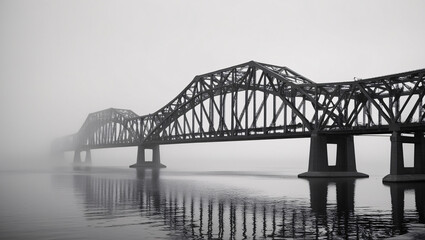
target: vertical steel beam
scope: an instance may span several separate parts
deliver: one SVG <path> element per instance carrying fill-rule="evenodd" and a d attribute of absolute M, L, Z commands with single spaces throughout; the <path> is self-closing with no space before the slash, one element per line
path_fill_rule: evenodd
<path fill-rule="evenodd" d="M 276 117 L 277 119 L 276 115 L 277 117 L 276 108 L 276 95 L 273 95 L 273 117 L 272 126 L 274 129 L 274 131 L 272 132 L 276 133 Z"/>
<path fill-rule="evenodd" d="M 252 124 L 251 124 L 253 128 L 256 128 L 257 124 L 256 122 L 257 116 L 256 114 L 257 110 L 256 106 L 257 104 L 256 94 L 257 92 L 258 91 L 254 90 L 253 99 L 253 107 L 252 109 L 253 113 L 252 111 L 253 120 Z M 254 89 L 258 87 L 256 76 L 255 78 L 254 76 L 253 81 Z M 255 77 L 256 75 L 254 71 L 254 75 Z"/>
<path fill-rule="evenodd" d="M 245 98 L 245 104 L 244 108 L 245 122 L 245 136 L 248 136 L 249 134 L 248 112 L 249 102 L 248 91 L 250 83 L 252 78 L 252 74 L 250 74 L 248 78 L 247 77 L 245 81 L 246 81 Z M 241 118 L 240 120 L 242 120 Z"/>
<path fill-rule="evenodd" d="M 284 123 L 283 121 L 284 127 L 284 133 L 287 133 L 287 129 L 288 131 L 287 126 L 287 105 L 288 104 L 284 103 L 284 115 L 283 119 L 284 117 Z"/>
<path fill-rule="evenodd" d="M 263 134 L 267 134 L 267 102 L 268 94 L 266 93 L 267 91 L 267 84 L 266 78 L 267 80 L 267 73 L 264 77 L 264 81 L 263 84 L 264 86 L 263 101 Z"/>
<path fill-rule="evenodd" d="M 306 116 L 306 99 L 304 95 L 302 98 L 302 114 L 305 118 Z M 303 124 L 302 131 L 305 132 L 305 124 Z"/>
<path fill-rule="evenodd" d="M 209 127 L 210 136 L 211 138 L 212 134 L 215 134 L 214 121 L 214 100 L 215 102 L 213 90 L 210 90 L 209 108 L 209 115 L 210 123 L 209 121 L 210 126 Z M 211 89 L 213 85 L 213 84 L 211 80 Z"/>
<path fill-rule="evenodd" d="M 295 108 L 296 108 L 296 93 L 295 89 L 291 88 L 290 94 L 291 94 L 290 98 L 290 102 L 294 107 Z M 296 114 L 293 108 L 292 110 L 291 108 L 291 120 L 290 124 L 293 125 L 297 124 L 296 123 Z"/>

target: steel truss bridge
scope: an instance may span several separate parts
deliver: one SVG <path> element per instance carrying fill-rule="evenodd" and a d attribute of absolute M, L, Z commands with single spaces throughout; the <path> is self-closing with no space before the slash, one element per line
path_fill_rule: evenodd
<path fill-rule="evenodd" d="M 288 68 L 251 61 L 239 65 L 196 76 L 180 94 L 153 114 L 140 116 L 130 110 L 112 108 L 89 114 L 79 131 L 75 134 L 58 139 L 53 142 L 53 148 L 55 152 L 75 151 L 74 162 L 81 162 L 80 151 L 87 151 L 86 160 L 91 161 L 90 149 L 134 146 L 138 146 L 137 163 L 132 167 L 165 167 L 160 162 L 159 145 L 166 144 L 224 141 L 295 138 L 311 138 L 309 171 L 298 176 L 303 177 L 368 177 L 356 171 L 353 136 L 364 134 L 391 134 L 391 166 L 390 173 L 383 181 L 408 181 L 425 179 L 425 105 L 423 100 L 425 92 L 425 69 L 348 82 L 324 83 L 316 83 Z M 414 168 L 404 167 L 403 151 L 403 143 L 415 144 Z M 337 158 L 335 166 L 328 166 L 327 144 L 337 144 Z M 145 161 L 145 149 L 153 149 L 153 161 Z"/>

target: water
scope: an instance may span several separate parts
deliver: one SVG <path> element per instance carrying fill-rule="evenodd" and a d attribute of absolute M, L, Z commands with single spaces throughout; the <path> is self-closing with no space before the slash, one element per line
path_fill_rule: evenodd
<path fill-rule="evenodd" d="M 0 239 L 266 239 L 306 238 L 310 239 L 374 239 L 391 237 L 406 233 L 418 228 L 424 228 L 425 216 L 425 184 L 395 184 L 388 186 L 382 184 L 381 175 L 367 179 L 325 180 L 312 180 L 298 179 L 294 173 L 270 172 L 175 172 L 167 170 L 153 171 L 136 171 L 136 169 L 87 167 L 55 169 L 51 171 L 32 171 L 0 172 Z"/>

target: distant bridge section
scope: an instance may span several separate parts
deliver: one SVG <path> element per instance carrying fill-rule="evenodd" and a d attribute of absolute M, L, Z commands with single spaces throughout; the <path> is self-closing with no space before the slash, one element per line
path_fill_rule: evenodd
<path fill-rule="evenodd" d="M 288 68 L 251 61 L 243 64 L 197 76 L 192 81 L 180 94 L 153 114 L 139 116 L 130 110 L 117 109 L 113 108 L 90 114 L 79 131 L 73 135 L 56 140 L 53 147 L 57 151 L 77 151 L 76 161 L 79 162 L 79 151 L 86 151 L 90 149 L 132 146 L 139 146 L 137 167 L 155 167 L 162 166 L 159 161 L 159 145 L 181 143 L 310 137 L 311 141 L 309 171 L 299 176 L 304 177 L 343 176 L 368 176 L 357 172 L 355 164 L 353 135 L 392 133 L 391 174 L 387 177 L 387 181 L 398 181 L 402 178 L 410 178 L 415 173 L 414 179 L 425 173 L 425 143 L 424 139 L 425 121 L 425 105 L 423 101 L 425 90 L 425 69 L 356 81 L 331 83 L 316 83 Z M 411 170 L 403 166 L 402 143 L 415 143 L 415 167 Z M 337 166 L 329 166 L 326 145 L 330 143 L 337 144 Z M 144 161 L 144 150 L 147 148 L 153 149 L 153 162 Z"/>

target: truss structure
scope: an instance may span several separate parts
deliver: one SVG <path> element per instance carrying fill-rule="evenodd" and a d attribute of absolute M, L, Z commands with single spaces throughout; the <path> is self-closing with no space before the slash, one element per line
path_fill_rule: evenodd
<path fill-rule="evenodd" d="M 153 114 L 139 116 L 130 110 L 116 109 L 109 109 L 90 114 L 80 130 L 75 134 L 55 141 L 55 147 L 64 150 L 82 149 L 190 142 L 225 141 L 282 138 L 310 137 L 312 133 L 331 134 L 356 134 L 390 133 L 394 131 L 412 132 L 425 130 L 425 106 L 423 100 L 425 92 L 425 69 L 356 81 L 332 83 L 316 83 L 288 68 L 251 61 L 239 65 L 197 76 L 191 82 L 180 94 Z"/>

